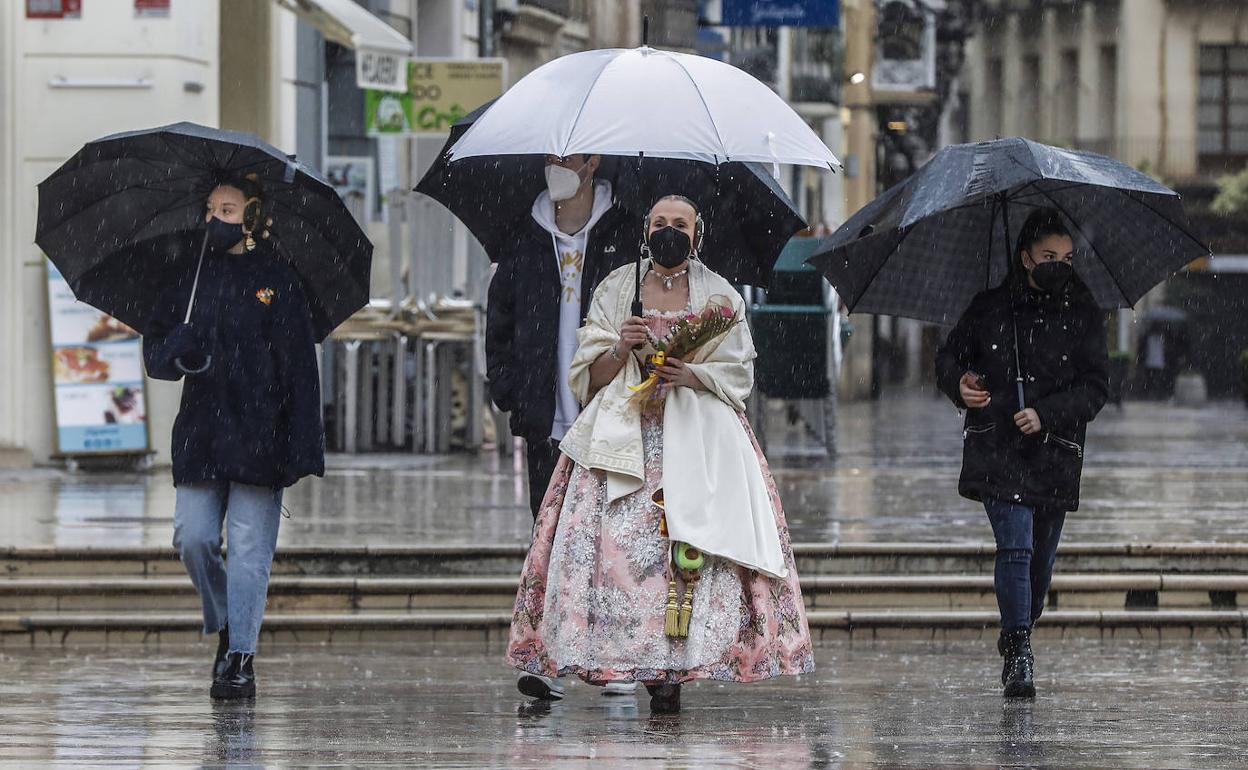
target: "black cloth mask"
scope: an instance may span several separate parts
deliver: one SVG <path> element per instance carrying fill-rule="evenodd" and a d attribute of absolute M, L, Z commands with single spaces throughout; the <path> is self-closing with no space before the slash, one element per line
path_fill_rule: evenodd
<path fill-rule="evenodd" d="M 212 250 L 220 252 L 227 251 L 243 239 L 245 235 L 242 224 L 228 224 L 214 215 L 207 224 L 207 231 L 208 245 Z"/>
<path fill-rule="evenodd" d="M 689 258 L 692 248 L 692 244 L 689 235 L 671 226 L 667 226 L 652 232 L 648 239 L 650 253 L 655 262 L 662 267 L 670 269 L 679 265 Z"/>
<path fill-rule="evenodd" d="M 1046 292 L 1057 293 L 1064 289 L 1073 277 L 1073 267 L 1069 263 L 1052 261 L 1038 264 L 1032 269 L 1031 276 L 1036 285 Z"/>

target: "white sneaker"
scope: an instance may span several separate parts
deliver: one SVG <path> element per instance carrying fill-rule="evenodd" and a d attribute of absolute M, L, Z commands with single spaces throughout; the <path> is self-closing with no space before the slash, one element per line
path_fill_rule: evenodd
<path fill-rule="evenodd" d="M 522 694 L 537 700 L 562 700 L 565 693 L 563 685 L 553 678 L 530 674 L 524 674 L 517 680 L 517 687 Z"/>
<path fill-rule="evenodd" d="M 636 682 L 626 681 L 613 681 L 607 683 L 603 688 L 602 695 L 607 696 L 625 696 L 635 694 L 636 688 Z"/>

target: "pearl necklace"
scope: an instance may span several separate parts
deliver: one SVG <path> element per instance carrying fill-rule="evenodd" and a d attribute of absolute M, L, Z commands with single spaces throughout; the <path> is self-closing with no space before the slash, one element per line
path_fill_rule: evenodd
<path fill-rule="evenodd" d="M 651 268 L 650 272 L 658 276 L 662 282 L 664 291 L 671 291 L 673 288 L 673 281 L 677 278 L 686 275 L 689 271 L 688 266 L 684 270 L 670 275 L 661 273 L 655 269 Z"/>

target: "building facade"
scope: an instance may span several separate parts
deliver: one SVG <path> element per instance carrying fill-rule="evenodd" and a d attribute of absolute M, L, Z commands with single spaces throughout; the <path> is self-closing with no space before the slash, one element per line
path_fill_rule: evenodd
<path fill-rule="evenodd" d="M 1147 328 L 1149 308 L 1167 304 L 1188 313 L 1188 345 L 1178 366 L 1204 374 L 1212 394 L 1226 397 L 1238 391 L 1239 354 L 1248 348 L 1248 219 L 1216 215 L 1209 207 L 1219 177 L 1243 170 L 1248 163 L 1248 6 L 1237 0 L 1069 0 L 1039 3 L 1017 0 L 980 0 L 963 78 L 967 108 L 966 140 L 980 140 L 1019 134 L 1047 143 L 1104 153 L 1153 175 L 1182 194 L 1195 233 L 1213 248 L 1214 258 L 1199 261 L 1146 296 L 1134 310 L 1120 311 L 1111 327 L 1111 346 L 1134 355 Z"/>
<path fill-rule="evenodd" d="M 0 4 L 0 366 L 8 374 L 0 380 L 0 464 L 48 463 L 55 453 L 45 260 L 35 243 L 36 185 L 89 141 L 111 133 L 184 121 L 252 132 L 313 168 L 323 170 L 327 159 L 342 156 L 370 158 L 375 169 L 371 210 L 356 212 L 375 245 L 373 295 L 390 294 L 391 259 L 408 260 L 406 251 L 420 246 L 407 240 L 392 245 L 385 204 L 387 192 L 407 193 L 440 150 L 444 138 L 385 139 L 369 136 L 364 127 L 363 92 L 356 83 L 356 54 L 332 18 L 336 3 L 311 0 L 97 0 L 14 0 Z M 643 0 L 494 0 L 495 54 L 506 58 L 509 83 L 558 55 L 586 48 L 638 44 Z M 402 39 L 410 41 L 414 56 L 469 58 L 478 56 L 479 0 L 354 0 Z M 170 430 L 180 396 L 180 384 L 147 381 L 147 418 L 156 462 L 167 462 Z M 455 289 L 468 293 L 474 258 L 467 234 L 448 214 L 433 224 L 450 228 Z M 691 3 L 661 3 L 674 29 L 682 8 Z M 696 16 L 682 33 L 692 46 Z"/>
<path fill-rule="evenodd" d="M 1248 159 L 1248 7 L 1235 0 L 1091 0 L 1041 3 L 997 1 L 985 3 L 968 54 L 971 139 L 1022 134 L 1049 143 L 1102 152 L 1176 183 L 1198 182 L 1242 167 Z"/>

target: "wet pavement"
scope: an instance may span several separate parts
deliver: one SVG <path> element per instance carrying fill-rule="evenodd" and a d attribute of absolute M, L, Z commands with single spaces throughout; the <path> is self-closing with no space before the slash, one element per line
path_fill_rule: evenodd
<path fill-rule="evenodd" d="M 981 508 L 955 494 L 961 447 L 960 417 L 945 399 L 913 392 L 891 395 L 879 402 L 840 405 L 839 457 L 832 461 L 817 457 L 810 438 L 792 431 L 785 434 L 773 418 L 769 451 L 794 539 L 807 542 L 981 542 L 991 538 Z M 1248 410 L 1238 403 L 1223 402 L 1196 409 L 1132 401 L 1121 410 L 1109 406 L 1089 429 L 1082 511 L 1068 518 L 1065 535 L 1067 542 L 1242 541 L 1248 537 Z M 311 545 L 397 543 L 527 543 L 530 525 L 523 470 L 513 457 L 491 453 L 438 457 L 404 454 L 331 456 L 326 478 L 304 480 L 288 491 L 281 543 Z M 167 469 L 148 473 L 67 472 L 59 469 L 0 470 L 0 545 L 166 545 L 171 541 L 173 493 Z"/>
<path fill-rule="evenodd" d="M 1245 642 L 1108 642 L 1051 641 L 1038 648 L 1040 697 L 1033 703 L 1002 701 L 992 679 L 1000 673 L 995 652 L 985 642 L 840 644 L 818 648 L 815 674 L 753 685 L 702 683 L 686 688 L 681 715 L 651 716 L 646 697 L 607 698 L 580 682 L 570 683 L 568 700 L 546 707 L 532 705 L 515 691 L 513 676 L 495 655 L 395 646 L 342 647 L 290 646 L 261 651 L 260 696 L 256 703 L 211 704 L 203 676 L 211 651 L 202 647 L 90 649 L 4 653 L 0 660 L 0 764 L 65 766 L 283 766 L 384 764 L 399 767 L 481 768 L 641 767 L 692 768 L 982 767 L 1230 768 L 1248 765 L 1248 704 L 1241 698 L 1248 665 Z"/>

